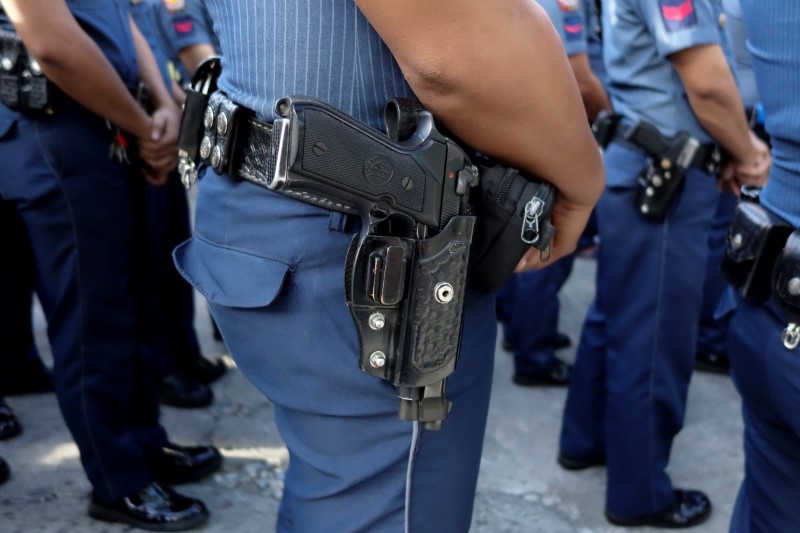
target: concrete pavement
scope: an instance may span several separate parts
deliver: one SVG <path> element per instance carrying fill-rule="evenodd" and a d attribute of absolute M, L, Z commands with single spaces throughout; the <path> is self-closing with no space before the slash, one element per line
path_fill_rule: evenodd
<path fill-rule="evenodd" d="M 568 533 L 641 532 L 658 530 L 611 527 L 603 518 L 605 471 L 601 467 L 578 473 L 561 470 L 554 461 L 565 391 L 557 388 L 524 388 L 511 384 L 512 360 L 498 345 L 491 407 L 472 528 L 473 533 Z M 181 492 L 204 499 L 213 514 L 204 532 L 255 533 L 273 531 L 288 456 L 273 423 L 270 403 L 248 384 L 229 359 L 230 371 L 213 387 L 217 399 L 211 408 L 196 410 L 163 409 L 163 422 L 173 440 L 180 443 L 209 442 L 220 447 L 226 459 L 222 471 L 202 482 L 181 487 Z M 0 488 L 0 533 L 45 532 L 124 532 L 131 528 L 94 521 L 85 514 L 89 487 L 53 394 L 7 397 L 25 429 L 17 439 L 0 442 L 0 453 L 12 467 L 12 478 Z M 742 472 L 740 400 L 727 377 L 696 373 L 692 381 L 685 427 L 675 442 L 669 471 L 676 486 L 702 489 L 709 494 L 715 507 L 710 521 L 690 531 L 701 533 L 725 533 Z M 580 258 L 562 294 L 561 327 L 576 343 L 584 314 L 593 292 L 594 261 Z M 199 300 L 197 326 L 206 356 L 225 356 L 225 346 L 213 340 L 205 305 Z M 43 318 L 36 315 L 37 338 L 46 352 Z M 574 358 L 574 347 L 562 353 L 566 360 Z"/>

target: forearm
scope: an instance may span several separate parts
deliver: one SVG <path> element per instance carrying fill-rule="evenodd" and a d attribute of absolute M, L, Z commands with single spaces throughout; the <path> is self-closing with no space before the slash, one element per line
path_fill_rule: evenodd
<path fill-rule="evenodd" d="M 740 96 L 730 68 L 720 47 L 716 45 L 708 45 L 693 48 L 678 53 L 670 58 L 683 82 L 690 105 L 698 120 L 705 130 L 738 161 L 743 162 L 751 161 L 755 156 L 755 149 L 753 145 Z"/>
<path fill-rule="evenodd" d="M 745 113 L 736 86 L 721 82 L 716 91 L 703 94 L 688 94 L 690 104 L 699 121 L 706 131 L 738 161 L 746 161 L 752 157 L 753 149 L 749 134 L 749 127 L 747 123 Z"/>
<path fill-rule="evenodd" d="M 0 0 L 30 54 L 37 60 L 46 76 L 65 93 L 87 109 L 125 130 L 137 133 L 147 132 L 149 126 L 149 118 L 137 104 L 115 70 L 97 45 L 80 27 L 63 0 Z"/>
<path fill-rule="evenodd" d="M 408 0 L 401 3 L 388 3 L 377 0 L 358 0 L 358 4 L 390 47 L 414 92 L 441 122 L 472 147 L 556 185 L 564 199 L 576 206 L 592 206 L 603 189 L 603 172 L 600 155 L 588 125 L 578 89 L 558 36 L 541 8 L 526 0 L 509 0 L 501 3 L 472 0 L 433 3 L 426 0 Z M 413 29 L 407 22 L 408 13 L 415 15 Z"/>
<path fill-rule="evenodd" d="M 611 105 L 605 90 L 599 79 L 592 73 L 587 54 L 576 54 L 569 57 L 569 61 L 577 82 L 587 116 L 590 122 L 593 122 L 599 112 L 605 109 L 610 109 Z"/>
<path fill-rule="evenodd" d="M 209 44 L 197 44 L 182 49 L 179 54 L 180 60 L 189 73 L 193 74 L 202 61 L 211 56 L 216 55 L 213 46 Z"/>

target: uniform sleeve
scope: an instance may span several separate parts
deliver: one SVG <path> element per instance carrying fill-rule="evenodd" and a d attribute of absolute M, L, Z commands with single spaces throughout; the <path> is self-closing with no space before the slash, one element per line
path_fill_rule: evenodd
<path fill-rule="evenodd" d="M 697 46 L 711 44 L 720 44 L 721 40 L 720 21 L 720 10 L 715 8 L 713 0 L 641 0 L 644 20 L 655 39 L 658 52 L 663 58 L 679 51 Z"/>
<path fill-rule="evenodd" d="M 174 37 L 175 46 L 180 50 L 198 44 L 209 44 L 214 45 L 215 41 L 211 32 L 206 15 L 205 8 L 199 0 L 164 0 Z"/>
<path fill-rule="evenodd" d="M 551 22 L 559 34 L 567 56 L 587 53 L 587 41 L 585 23 L 581 11 L 581 5 L 580 0 L 537 0 L 540 5 L 546 12 Z"/>

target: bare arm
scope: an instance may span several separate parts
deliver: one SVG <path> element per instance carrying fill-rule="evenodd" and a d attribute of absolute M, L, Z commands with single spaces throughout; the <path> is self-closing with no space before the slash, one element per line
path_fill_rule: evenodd
<path fill-rule="evenodd" d="M 569 62 L 577 82 L 587 116 L 590 122 L 594 121 L 598 113 L 603 110 L 612 108 L 610 102 L 603 86 L 594 74 L 591 69 L 587 54 L 583 53 L 569 56 Z"/>
<path fill-rule="evenodd" d="M 211 44 L 203 43 L 201 44 L 196 44 L 182 49 L 179 53 L 180 59 L 184 66 L 190 74 L 194 73 L 201 62 L 211 56 L 215 55 L 215 50 Z"/>
<path fill-rule="evenodd" d="M 151 120 L 136 102 L 110 63 L 96 44 L 81 28 L 69 10 L 64 0 L 0 0 L 30 54 L 37 60 L 46 76 L 62 90 L 85 108 L 106 119 L 120 128 L 137 136 L 148 136 Z"/>
<path fill-rule="evenodd" d="M 770 164 L 769 150 L 766 145 L 754 136 L 748 126 L 736 83 L 721 48 L 717 45 L 705 45 L 690 48 L 673 54 L 669 58 L 683 82 L 691 106 L 700 123 L 717 142 L 730 152 L 736 163 L 736 171 L 739 181 L 763 185 L 769 170 Z"/>
<path fill-rule="evenodd" d="M 554 184 L 561 191 L 552 218 L 558 230 L 552 249 L 551 261 L 572 251 L 594 205 L 603 189 L 604 175 L 600 155 L 587 122 L 576 83 L 558 36 L 544 11 L 533 2 L 526 0 L 450 0 L 443 2 L 416 0 L 389 2 L 382 0 L 355 0 L 359 7 L 390 48 L 414 92 L 431 112 L 459 137 L 476 149 Z M 542 266 L 537 252 L 528 253 L 518 269 Z"/>

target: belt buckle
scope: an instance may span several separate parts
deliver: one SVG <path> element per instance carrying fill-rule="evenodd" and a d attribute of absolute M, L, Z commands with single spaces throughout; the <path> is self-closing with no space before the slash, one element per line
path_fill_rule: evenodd
<path fill-rule="evenodd" d="M 283 189 L 288 183 L 289 133 L 291 120 L 288 118 L 275 119 L 272 126 L 272 138 L 271 155 L 274 157 L 275 165 L 271 180 L 267 175 L 267 186 L 270 190 L 277 191 Z"/>

